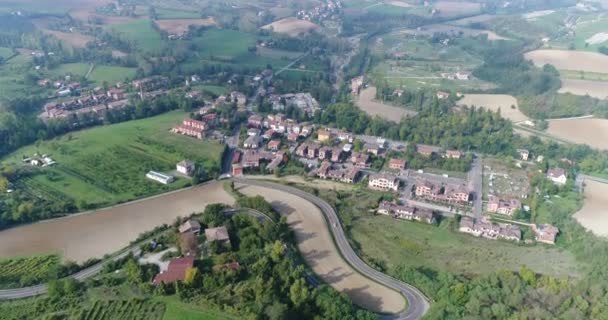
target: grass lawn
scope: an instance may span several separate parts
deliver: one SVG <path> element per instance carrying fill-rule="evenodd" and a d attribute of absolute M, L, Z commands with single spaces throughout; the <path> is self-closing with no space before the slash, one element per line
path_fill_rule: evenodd
<path fill-rule="evenodd" d="M 113 25 L 112 28 L 121 33 L 130 41 L 136 42 L 141 49 L 148 52 L 159 52 L 162 48 L 164 44 L 159 32 L 152 27 L 150 20 L 145 19 L 143 20 L 137 20 L 122 24 Z"/>
<path fill-rule="evenodd" d="M 93 70 L 87 79 L 96 83 L 96 85 L 101 85 L 106 80 L 109 84 L 113 84 L 117 82 L 124 81 L 126 78 L 131 79 L 135 76 L 136 68 L 132 68 L 116 66 L 110 66 L 96 65 Z"/>
<path fill-rule="evenodd" d="M 201 15 L 196 11 L 185 11 L 167 8 L 155 8 L 156 14 L 158 19 L 196 19 L 201 18 Z"/>
<path fill-rule="evenodd" d="M 204 32 L 202 36 L 193 38 L 192 41 L 196 46 L 201 57 L 207 57 L 214 56 L 225 59 L 234 59 L 240 56 L 248 53 L 248 48 L 255 45 L 255 35 L 234 30 L 229 30 L 211 29 Z"/>
<path fill-rule="evenodd" d="M 37 87 L 34 88 L 24 83 L 24 76 L 34 67 L 31 65 L 32 57 L 22 54 L 20 54 L 10 59 L 0 66 L 0 97 L 5 98 L 9 98 L 20 95 L 25 93 L 30 94 L 34 93 L 36 91 L 40 91 L 41 89 Z"/>
<path fill-rule="evenodd" d="M 524 265 L 539 273 L 562 276 L 567 275 L 579 275 L 580 269 L 572 254 L 559 248 L 550 248 L 542 245 L 526 246 L 500 241 L 482 239 L 448 230 L 445 224 L 440 227 L 405 221 L 397 221 L 391 218 L 383 216 L 363 217 L 355 220 L 351 231 L 353 239 L 358 243 L 364 256 L 379 261 L 385 262 L 389 270 L 401 264 L 416 267 L 429 267 L 434 269 L 469 275 L 489 273 L 500 269 L 518 270 Z"/>
<path fill-rule="evenodd" d="M 179 110 L 155 117 L 85 130 L 68 134 L 53 140 L 43 142 L 39 146 L 31 145 L 20 149 L 4 158 L 2 162 L 20 165 L 23 156 L 31 156 L 37 152 L 41 154 L 49 154 L 58 164 L 50 168 L 39 168 L 34 176 L 23 180 L 24 187 L 42 197 L 57 198 L 57 194 L 90 206 L 108 205 L 179 188 L 188 184 L 190 179 L 180 179 L 168 185 L 152 182 L 144 176 L 150 170 L 169 172 L 175 170 L 175 164 L 184 159 L 190 159 L 202 164 L 208 172 L 218 170 L 221 156 L 224 146 L 212 141 L 204 141 L 170 133 L 169 129 L 182 121 L 187 114 Z"/>
<path fill-rule="evenodd" d="M 55 68 L 49 70 L 49 73 L 57 77 L 62 77 L 69 74 L 77 76 L 83 76 L 89 71 L 90 65 L 86 63 L 68 63 L 59 65 Z"/>
<path fill-rule="evenodd" d="M 194 89 L 211 92 L 212 94 L 220 96 L 221 95 L 225 95 L 229 93 L 230 89 L 226 87 L 222 86 L 212 85 L 198 85 L 193 87 Z"/>
<path fill-rule="evenodd" d="M 0 57 L 4 59 L 5 59 L 13 55 L 13 50 L 10 48 L 4 47 L 0 47 Z"/>
<path fill-rule="evenodd" d="M 161 320 L 229 320 L 236 319 L 238 318 L 225 313 L 208 308 L 187 304 L 182 302 L 175 296 L 171 296 L 167 297 L 160 297 L 155 299 L 166 304 L 165 314 Z"/>

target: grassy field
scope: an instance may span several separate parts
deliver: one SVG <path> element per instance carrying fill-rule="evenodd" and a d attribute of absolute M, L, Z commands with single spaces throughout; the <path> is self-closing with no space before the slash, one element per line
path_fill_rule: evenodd
<path fill-rule="evenodd" d="M 0 97 L 7 98 L 13 97 L 20 94 L 26 93 L 31 94 L 35 91 L 40 90 L 37 88 L 33 88 L 24 83 L 24 76 L 32 69 L 31 63 L 32 57 L 21 54 L 10 59 L 4 64 L 0 66 Z"/>
<path fill-rule="evenodd" d="M 19 165 L 23 156 L 31 156 L 36 153 L 50 155 L 59 163 L 51 168 L 41 168 L 37 174 L 23 181 L 23 187 L 34 193 L 48 198 L 65 197 L 89 205 L 100 205 L 117 203 L 147 195 L 179 188 L 189 183 L 189 179 L 180 179 L 169 185 L 154 184 L 145 178 L 145 173 L 150 170 L 169 172 L 175 169 L 175 164 L 185 158 L 204 163 L 206 170 L 217 170 L 223 146 L 215 142 L 203 141 L 170 133 L 169 129 L 180 122 L 187 114 L 177 111 L 155 117 L 75 132 L 43 143 L 22 148 L 5 158 L 4 162 Z"/>
<path fill-rule="evenodd" d="M 13 50 L 11 48 L 1 47 L 0 48 L 0 57 L 4 59 L 5 59 L 13 55 Z"/>
<path fill-rule="evenodd" d="M 352 234 L 353 238 L 360 246 L 364 257 L 384 262 L 390 270 L 401 264 L 416 267 L 423 267 L 463 274 L 483 274 L 503 269 L 518 270 L 524 265 L 539 273 L 555 275 L 579 275 L 580 269 L 572 254 L 556 248 L 550 248 L 542 246 L 522 246 L 512 243 L 482 239 L 448 230 L 444 224 L 440 227 L 405 221 L 396 221 L 391 218 L 383 216 L 359 218 L 353 223 Z"/>
<path fill-rule="evenodd" d="M 189 11 L 179 10 L 167 8 L 155 8 L 156 14 L 158 19 L 193 19 L 202 18 L 198 11 Z"/>
<path fill-rule="evenodd" d="M 131 79 L 135 76 L 136 70 L 135 68 L 131 68 L 116 66 L 95 66 L 92 72 L 87 79 L 94 82 L 98 85 L 102 85 L 103 81 L 107 81 L 109 84 L 113 84 L 117 82 L 124 81 L 126 78 Z"/>
<path fill-rule="evenodd" d="M 193 89 L 197 90 L 206 91 L 210 92 L 215 95 L 225 95 L 229 93 L 230 92 L 229 88 L 223 86 L 211 85 L 198 85 L 193 87 Z"/>
<path fill-rule="evenodd" d="M 565 70 L 560 70 L 559 72 L 561 77 L 567 79 L 583 80 L 600 81 L 604 82 L 608 81 L 608 74 L 604 73 L 590 72 L 581 71 Z"/>
<path fill-rule="evenodd" d="M 19 257 L 0 260 L 0 288 L 13 288 L 37 284 L 45 281 L 49 279 L 55 269 L 59 266 L 61 259 L 58 255 L 53 254 L 51 255 L 44 255 L 25 257 Z"/>
<path fill-rule="evenodd" d="M 130 41 L 136 42 L 141 49 L 145 51 L 155 53 L 160 51 L 164 44 L 159 32 L 152 27 L 150 20 L 145 19 L 143 20 L 136 20 L 128 23 L 112 25 L 111 27 L 117 31 L 120 32 Z"/>
<path fill-rule="evenodd" d="M 82 76 L 86 75 L 86 74 L 90 67 L 90 65 L 86 63 L 65 63 L 67 64 L 62 64 L 54 68 L 49 70 L 49 73 L 53 76 L 58 77 L 62 77 L 66 75 Z"/>
<path fill-rule="evenodd" d="M 231 320 L 238 318 L 222 312 L 207 308 L 190 304 L 186 304 L 180 301 L 174 295 L 169 297 L 161 297 L 156 300 L 163 302 L 166 306 L 165 313 L 162 320 Z"/>

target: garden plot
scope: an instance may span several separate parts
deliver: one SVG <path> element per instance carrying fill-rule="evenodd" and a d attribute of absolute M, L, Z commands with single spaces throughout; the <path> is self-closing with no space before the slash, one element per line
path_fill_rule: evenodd
<path fill-rule="evenodd" d="M 515 198 L 517 199 L 526 198 L 530 191 L 530 184 L 528 176 L 525 170 L 520 169 L 508 166 L 498 160 L 490 158 L 483 159 L 484 168 L 483 181 L 484 198 L 490 195 L 494 195 L 503 198 Z"/>

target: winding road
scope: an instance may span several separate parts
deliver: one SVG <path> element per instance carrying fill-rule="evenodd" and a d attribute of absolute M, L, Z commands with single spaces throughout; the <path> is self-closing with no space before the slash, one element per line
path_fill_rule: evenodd
<path fill-rule="evenodd" d="M 413 320 L 422 318 L 429 308 L 429 303 L 425 296 L 416 288 L 380 272 L 368 266 L 364 261 L 359 258 L 348 242 L 336 213 L 332 206 L 318 197 L 296 188 L 270 182 L 245 179 L 233 179 L 240 184 L 262 187 L 284 192 L 301 198 L 317 206 L 326 218 L 330 232 L 333 236 L 336 245 L 343 258 L 350 265 L 362 275 L 381 285 L 401 293 L 407 301 L 407 308 L 399 314 L 382 316 L 384 319 Z M 0 300 L 10 300 L 31 297 L 46 293 L 48 289 L 47 285 L 44 284 L 23 288 L 0 290 Z M 91 277 L 99 273 L 107 261 L 103 261 L 69 276 L 75 279 L 81 281 Z M 112 261 L 120 259 L 130 253 L 138 251 L 138 244 L 125 249 L 119 254 L 111 258 Z"/>

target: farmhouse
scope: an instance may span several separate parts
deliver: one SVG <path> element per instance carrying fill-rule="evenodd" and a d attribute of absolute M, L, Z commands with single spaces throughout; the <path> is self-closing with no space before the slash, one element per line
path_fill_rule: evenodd
<path fill-rule="evenodd" d="M 179 281 L 184 281 L 186 273 L 186 271 L 194 266 L 194 257 L 187 257 L 177 258 L 170 261 L 167 271 L 157 274 L 154 279 L 153 282 L 154 285 L 158 285 L 162 283 L 166 284 L 170 284 Z"/>
<path fill-rule="evenodd" d="M 458 71 L 455 75 L 456 79 L 461 80 L 470 80 L 471 74 L 471 72 L 465 71 Z"/>
<path fill-rule="evenodd" d="M 149 171 L 146 175 L 146 177 L 152 180 L 159 182 L 163 184 L 168 184 L 174 181 L 174 177 L 172 176 L 153 171 Z"/>
<path fill-rule="evenodd" d="M 261 128 L 263 124 L 263 118 L 261 115 L 255 114 L 253 115 L 251 115 L 248 119 L 248 126 L 254 128 Z"/>
<path fill-rule="evenodd" d="M 442 91 L 437 91 L 436 95 L 438 99 L 443 100 L 449 98 L 450 94 L 450 93 Z"/>
<path fill-rule="evenodd" d="M 504 200 L 499 198 L 495 196 L 490 196 L 489 199 L 487 210 L 489 212 L 501 214 L 509 216 L 512 216 L 515 212 L 521 208 L 521 203 L 519 200 L 515 199 Z"/>
<path fill-rule="evenodd" d="M 178 229 L 180 233 L 182 233 L 191 232 L 195 234 L 199 234 L 200 232 L 201 226 L 198 220 L 190 219 L 180 225 Z"/>
<path fill-rule="evenodd" d="M 394 191 L 398 191 L 399 186 L 401 181 L 395 176 L 387 174 L 374 174 L 369 176 L 368 187 L 375 189 L 388 191 L 390 190 Z"/>
<path fill-rule="evenodd" d="M 553 225 L 547 224 L 537 226 L 533 226 L 533 230 L 535 234 L 535 239 L 536 241 L 548 244 L 555 244 L 555 240 L 558 233 L 559 233 L 559 229 Z"/>
<path fill-rule="evenodd" d="M 230 244 L 230 240 L 228 232 L 226 228 L 227 227 L 222 226 L 221 227 L 211 228 L 205 229 L 205 236 L 207 241 L 209 242 L 216 241 L 225 243 Z"/>
<path fill-rule="evenodd" d="M 189 176 L 193 174 L 195 170 L 195 163 L 189 160 L 184 160 L 177 163 L 176 168 L 177 171 L 182 174 L 187 175 Z"/>
<path fill-rule="evenodd" d="M 445 158 L 446 157 L 450 159 L 460 159 L 462 156 L 462 152 L 457 150 L 446 150 L 445 154 Z"/>
<path fill-rule="evenodd" d="M 563 185 L 567 182 L 567 176 L 565 170 L 560 168 L 552 168 L 547 171 L 547 178 L 553 182 L 554 184 Z"/>
<path fill-rule="evenodd" d="M 406 164 L 406 160 L 400 159 L 390 159 L 389 162 L 389 168 L 392 169 L 401 170 L 405 169 Z"/>

